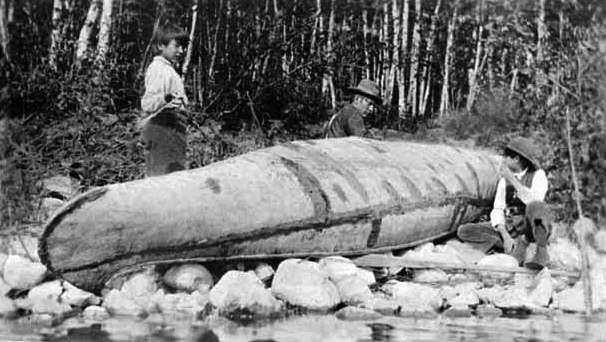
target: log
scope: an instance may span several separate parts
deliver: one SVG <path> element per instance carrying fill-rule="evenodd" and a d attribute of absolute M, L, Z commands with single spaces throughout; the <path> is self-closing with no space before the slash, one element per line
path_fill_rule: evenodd
<path fill-rule="evenodd" d="M 472 221 L 491 207 L 496 188 L 499 157 L 490 152 L 464 149 L 445 145 L 408 142 L 389 142 L 353 137 L 291 142 L 241 155 L 197 169 L 96 188 L 73 199 L 51 217 L 39 241 L 40 259 L 52 272 L 84 290 L 99 292 L 112 274 L 138 265 L 185 261 L 199 261 L 337 255 L 357 255 L 411 247 L 452 233 L 459 224 Z"/>

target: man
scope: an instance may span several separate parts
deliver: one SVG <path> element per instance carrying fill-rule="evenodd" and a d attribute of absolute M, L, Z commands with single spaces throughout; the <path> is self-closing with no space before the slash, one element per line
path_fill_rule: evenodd
<path fill-rule="evenodd" d="M 545 172 L 540 168 L 537 157 L 539 153 L 537 148 L 530 139 L 522 138 L 516 138 L 509 142 L 504 151 L 504 159 L 500 169 L 502 177 L 498 184 L 493 207 L 490 217 L 490 222 L 465 224 L 458 228 L 458 237 L 484 252 L 492 250 L 502 251 L 511 255 L 518 260 L 520 266 L 524 265 L 529 268 L 540 269 L 546 266 L 549 262 L 549 257 L 546 248 L 551 230 L 551 225 L 547 208 L 544 202 L 544 198 L 548 189 L 548 182 Z M 533 257 L 525 264 L 526 250 L 530 242 L 536 242 L 537 248 Z"/>
<path fill-rule="evenodd" d="M 326 138 L 334 138 L 352 136 L 363 136 L 366 130 L 364 121 L 364 117 L 373 110 L 373 104 L 381 101 L 380 93 L 378 85 L 370 80 L 364 79 L 354 88 L 348 88 L 349 91 L 355 94 L 352 103 L 345 105 L 339 112 L 332 116 L 328 124 L 327 129 Z"/>
<path fill-rule="evenodd" d="M 141 100 L 141 106 L 145 115 L 139 124 L 142 129 L 141 135 L 145 151 L 146 168 L 145 175 L 149 177 L 168 173 L 185 169 L 186 140 L 185 107 L 188 102 L 182 79 L 176 70 L 177 64 L 182 56 L 188 37 L 184 31 L 173 27 L 167 27 L 159 30 L 155 38 L 156 47 L 159 53 L 148 67 L 145 76 L 145 92 Z"/>

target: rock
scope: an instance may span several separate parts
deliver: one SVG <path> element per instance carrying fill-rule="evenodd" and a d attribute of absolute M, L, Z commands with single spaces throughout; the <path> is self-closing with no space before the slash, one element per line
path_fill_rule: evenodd
<path fill-rule="evenodd" d="M 63 282 L 63 287 L 65 290 L 61 297 L 64 301 L 71 305 L 78 307 L 85 307 L 91 305 L 99 305 L 101 301 L 101 298 L 93 294 L 80 289 L 67 282 Z"/>
<path fill-rule="evenodd" d="M 454 298 L 458 295 L 458 291 L 452 286 L 448 285 L 443 285 L 439 290 L 439 295 L 443 302 L 444 303 L 446 303 Z"/>
<path fill-rule="evenodd" d="M 402 317 L 413 318 L 434 318 L 439 316 L 435 309 L 431 306 L 427 304 L 419 304 L 421 305 L 407 306 L 402 306 L 398 312 L 398 316 Z"/>
<path fill-rule="evenodd" d="M 274 269 L 269 265 L 265 263 L 259 263 L 255 268 L 254 272 L 261 281 L 265 283 L 269 283 L 269 282 L 275 273 Z"/>
<path fill-rule="evenodd" d="M 133 300 L 132 301 L 131 297 L 128 292 L 112 289 L 104 296 L 103 305 L 108 311 L 111 314 L 116 315 L 139 316 L 145 316 L 146 311 Z"/>
<path fill-rule="evenodd" d="M 400 310 L 400 305 L 394 298 L 388 297 L 384 294 L 380 292 L 373 294 L 373 299 L 369 302 L 363 304 L 362 307 L 373 310 L 383 315 L 396 315 Z"/>
<path fill-rule="evenodd" d="M 478 317 L 497 317 L 501 316 L 503 312 L 499 309 L 493 306 L 494 305 L 487 304 L 489 305 L 481 305 L 476 308 L 475 313 Z"/>
<path fill-rule="evenodd" d="M 195 291 L 190 294 L 186 293 L 182 293 L 168 294 L 160 296 L 156 295 L 154 301 L 158 309 L 164 316 L 175 317 L 194 317 L 198 318 L 207 308 L 206 308 L 209 301 L 207 294 L 202 294 L 197 291 Z M 160 293 L 161 290 L 157 292 Z"/>
<path fill-rule="evenodd" d="M 492 302 L 494 306 L 501 309 L 512 310 L 516 310 L 525 308 L 527 303 L 529 302 L 527 292 L 525 288 L 522 288 L 513 286 L 505 289 L 505 290 L 493 298 Z"/>
<path fill-rule="evenodd" d="M 268 317 L 278 314 L 281 310 L 283 306 L 281 302 L 274 298 L 270 290 L 266 289 L 264 285 L 257 276 L 251 274 L 246 272 L 236 271 L 228 271 L 212 289 L 209 294 L 210 301 L 214 306 L 218 308 L 220 313 L 227 314 L 245 312 L 258 317 Z"/>
<path fill-rule="evenodd" d="M 349 306 L 338 310 L 335 314 L 335 316 L 340 319 L 353 321 L 358 320 L 372 320 L 380 318 L 382 315 L 370 309 L 354 307 Z"/>
<path fill-rule="evenodd" d="M 458 273 L 460 274 L 453 274 L 449 276 L 449 284 L 454 285 L 461 283 L 478 282 L 479 278 L 477 274 L 468 273 L 470 274 L 464 274 Z"/>
<path fill-rule="evenodd" d="M 462 242 L 457 239 L 452 239 L 448 241 L 445 245 L 457 251 L 458 257 L 468 264 L 473 264 L 484 258 L 486 254 L 468 244 Z"/>
<path fill-rule="evenodd" d="M 6 283 L 13 289 L 29 289 L 40 283 L 44 278 L 46 274 L 46 267 L 39 263 L 31 261 L 19 255 L 10 255 L 7 259 L 5 264 L 3 277 Z"/>
<path fill-rule="evenodd" d="M 598 252 L 602 253 L 606 253 L 606 230 L 599 230 L 593 237 L 593 242 L 594 247 Z"/>
<path fill-rule="evenodd" d="M 329 280 L 327 274 L 321 271 L 317 263 L 299 259 L 288 259 L 281 262 L 274 276 L 271 291 L 278 298 L 284 300 L 293 305 L 300 306 L 312 310 L 325 311 L 333 308 L 340 303 L 340 298 L 338 290 L 334 284 Z"/>
<path fill-rule="evenodd" d="M 36 286 L 29 291 L 27 298 L 30 304 L 33 313 L 45 313 L 57 315 L 63 315 L 72 311 L 71 306 L 60 297 L 63 292 L 63 288 L 59 280 L 53 280 L 55 281 L 46 282 Z"/>
<path fill-rule="evenodd" d="M 447 273 L 440 269 L 423 269 L 421 270 L 414 270 L 414 276 L 413 281 L 421 283 L 448 283 L 449 277 Z"/>
<path fill-rule="evenodd" d="M 214 284 L 213 276 L 204 266 L 197 264 L 181 264 L 183 265 L 174 266 L 166 272 L 163 278 L 164 283 L 179 291 L 184 291 L 190 293 L 197 290 L 202 285 L 211 288 Z"/>
<path fill-rule="evenodd" d="M 49 327 L 57 326 L 63 322 L 63 318 L 62 317 L 47 313 L 35 313 L 30 316 L 30 321 L 34 324 Z"/>
<path fill-rule="evenodd" d="M 449 308 L 442 313 L 443 316 L 451 318 L 471 317 L 472 315 L 472 311 L 469 307 L 465 306 L 454 306 Z"/>
<path fill-rule="evenodd" d="M 149 269 L 148 270 L 138 273 L 132 275 L 126 280 L 122 286 L 121 290 L 127 294 L 133 299 L 138 298 L 148 298 L 158 290 L 159 276 L 155 270 Z"/>
<path fill-rule="evenodd" d="M 459 256 L 455 249 L 442 247 L 438 248 L 431 243 L 427 243 L 416 248 L 414 250 L 408 251 L 402 256 L 403 259 L 412 261 L 429 262 L 441 263 L 456 264 L 464 264 L 464 262 Z"/>
<path fill-rule="evenodd" d="M 578 282 L 574 287 L 566 289 L 563 291 L 555 294 L 554 297 L 553 307 L 560 309 L 566 312 L 585 312 L 584 295 L 582 287 L 582 282 Z M 576 285 L 581 284 L 581 287 Z"/>
<path fill-rule="evenodd" d="M 494 303 L 494 299 L 501 295 L 501 294 L 505 292 L 505 290 L 502 286 L 498 285 L 496 285 L 492 287 L 487 287 L 479 289 L 476 292 L 481 302 L 487 304 L 492 304 Z"/>
<path fill-rule="evenodd" d="M 479 297 L 475 291 L 465 291 L 460 293 L 456 296 L 447 302 L 451 307 L 466 307 L 479 305 L 480 301 Z"/>
<path fill-rule="evenodd" d="M 570 240 L 563 238 L 558 238 L 547 246 L 550 259 L 549 267 L 553 269 L 559 269 L 571 271 L 581 271 L 582 260 L 580 251 Z"/>
<path fill-rule="evenodd" d="M 52 197 L 46 197 L 41 200 L 38 211 L 38 218 L 40 221 L 44 221 L 47 219 L 60 208 L 64 205 L 64 201 L 60 199 Z"/>
<path fill-rule="evenodd" d="M 11 299 L 10 299 L 3 295 L 0 295 L 0 318 L 3 317 L 13 317 L 17 312 L 17 308 Z"/>
<path fill-rule="evenodd" d="M 0 296 L 4 296 L 5 295 L 10 291 L 11 287 L 7 284 L 6 283 L 2 277 L 0 277 Z"/>
<path fill-rule="evenodd" d="M 527 288 L 529 292 L 528 295 L 528 302 L 537 306 L 547 307 L 551 300 L 553 293 L 553 285 L 552 281 L 551 274 L 548 268 L 543 268 L 534 278 L 532 283 Z"/>
<path fill-rule="evenodd" d="M 336 283 L 343 278 L 350 276 L 354 276 L 358 271 L 357 266 L 349 259 L 339 256 L 332 256 L 321 259 L 319 262 L 319 266 L 320 270 L 326 273 L 332 282 Z"/>
<path fill-rule="evenodd" d="M 52 197 L 57 197 L 62 199 L 67 200 L 73 197 L 78 191 L 78 181 L 70 177 L 64 176 L 55 176 L 42 180 L 43 195 L 52 195 Z"/>
<path fill-rule="evenodd" d="M 593 221 L 593 220 L 587 217 L 582 216 L 574 223 L 572 228 L 575 233 L 579 236 L 586 237 L 594 234 L 597 230 L 596 224 Z"/>
<path fill-rule="evenodd" d="M 85 319 L 93 320 L 98 321 L 102 321 L 107 319 L 111 316 L 105 307 L 93 305 L 88 307 L 84 310 L 82 314 Z"/>
<path fill-rule="evenodd" d="M 428 307 L 434 310 L 438 310 L 442 304 L 442 299 L 439 290 L 430 286 L 409 282 L 388 281 L 382 288 L 382 290 L 391 295 L 402 306 L 402 310 L 412 309 L 414 311 L 420 307 L 424 312 Z"/>
<path fill-rule="evenodd" d="M 373 300 L 373 296 L 367 284 L 367 281 L 357 276 L 357 272 L 352 275 L 346 276 L 335 283 L 339 293 L 342 302 L 348 305 L 357 305 L 369 302 Z"/>
<path fill-rule="evenodd" d="M 371 285 L 376 283 L 376 280 L 373 272 L 369 270 L 358 268 L 356 274 L 358 278 L 363 280 L 367 285 Z"/>
<path fill-rule="evenodd" d="M 478 261 L 477 265 L 482 266 L 515 267 L 518 267 L 519 265 L 517 260 L 511 256 L 506 254 L 491 254 L 493 255 L 488 255 L 479 261 Z M 513 273 L 504 272 L 484 271 L 480 273 L 483 282 L 487 285 L 492 285 L 503 282 L 508 279 L 513 277 Z"/>

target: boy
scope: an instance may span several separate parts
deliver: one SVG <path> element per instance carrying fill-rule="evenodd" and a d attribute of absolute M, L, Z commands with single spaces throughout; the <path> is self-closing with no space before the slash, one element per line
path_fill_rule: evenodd
<path fill-rule="evenodd" d="M 141 100 L 141 106 L 145 116 L 139 124 L 142 128 L 141 137 L 144 145 L 146 166 L 145 177 L 160 175 L 185 169 L 186 136 L 185 107 L 188 102 L 182 79 L 176 70 L 179 61 L 183 54 L 183 48 L 186 44 L 188 37 L 184 31 L 171 27 L 160 29 L 155 38 L 155 44 L 159 51 L 148 68 L 145 75 L 145 92 Z"/>
<path fill-rule="evenodd" d="M 351 104 L 345 105 L 337 114 L 333 115 L 328 124 L 326 138 L 334 138 L 352 136 L 363 136 L 366 130 L 364 122 L 364 117 L 373 110 L 373 102 L 378 103 L 381 101 L 379 88 L 377 84 L 364 78 L 355 88 L 349 88 L 348 90 L 356 94 Z"/>
<path fill-rule="evenodd" d="M 517 259 L 520 265 L 524 265 L 529 268 L 540 269 L 548 265 L 549 259 L 546 247 L 551 230 L 551 226 L 544 198 L 548 188 L 548 182 L 545 172 L 540 168 L 537 158 L 538 150 L 530 139 L 518 138 L 510 141 L 504 151 L 504 158 L 500 171 L 503 178 L 499 181 L 492 211 L 490 215 L 490 222 L 465 224 L 458 228 L 458 237 L 462 240 L 468 242 L 484 252 L 494 249 L 501 250 Z M 525 265 L 526 249 L 530 242 L 536 242 L 537 247 L 535 255 Z"/>

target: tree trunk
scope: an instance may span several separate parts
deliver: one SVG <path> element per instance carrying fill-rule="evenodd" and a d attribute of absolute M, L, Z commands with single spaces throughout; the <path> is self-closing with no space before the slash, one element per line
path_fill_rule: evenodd
<path fill-rule="evenodd" d="M 398 110 L 400 118 L 406 116 L 408 101 L 408 93 L 406 92 L 405 85 L 406 75 L 405 73 L 407 64 L 410 64 L 410 60 L 407 53 L 408 43 L 408 28 L 410 11 L 409 13 L 410 4 L 408 0 L 404 0 L 402 14 L 400 39 L 402 55 L 400 59 L 398 83 L 398 90 L 399 94 L 398 103 Z"/>
<path fill-rule="evenodd" d="M 440 8 L 441 4 L 441 0 L 438 0 L 435 7 L 433 17 L 432 15 L 429 36 L 427 43 L 426 53 L 427 57 L 427 66 L 423 65 L 422 69 L 420 73 L 421 80 L 420 95 L 420 109 L 419 111 L 421 115 L 424 115 L 431 87 L 431 69 L 433 62 L 433 47 L 435 39 L 436 21 L 437 23 Z"/>
<path fill-rule="evenodd" d="M 333 68 L 333 60 L 332 41 L 334 33 L 335 19 L 335 0 L 331 0 L 331 4 L 329 20 L 328 26 L 327 47 L 326 53 L 329 58 L 329 68 Z M 333 81 L 332 76 L 332 70 L 323 74 L 322 87 L 322 93 L 325 98 L 329 98 L 331 107 L 333 110 L 336 106 L 336 100 Z"/>
<path fill-rule="evenodd" d="M 410 72 L 410 78 L 409 93 L 412 117 L 416 117 L 418 114 L 418 73 L 421 63 L 419 56 L 420 56 L 420 43 L 421 39 L 420 34 L 421 27 L 420 26 L 420 22 L 422 18 L 422 13 L 421 0 L 415 0 L 415 21 L 413 31 L 413 37 L 411 45 Z"/>
<path fill-rule="evenodd" d="M 96 64 L 100 66 L 104 65 L 106 61 L 107 53 L 109 50 L 110 36 L 111 34 L 112 20 L 113 0 L 103 0 L 102 12 L 100 20 L 99 36 L 97 46 L 97 55 L 95 60 Z"/>
<path fill-rule="evenodd" d="M 392 104 L 394 99 L 393 97 L 395 85 L 399 83 L 398 78 L 399 70 L 398 70 L 400 58 L 399 56 L 400 46 L 400 30 L 401 32 L 400 23 L 401 15 L 400 10 L 398 6 L 398 0 L 392 0 L 392 20 L 393 24 L 392 55 L 390 70 L 387 87 L 384 98 L 384 103 L 388 105 Z"/>
<path fill-rule="evenodd" d="M 447 41 L 444 61 L 443 72 L 443 78 L 440 103 L 439 116 L 441 119 L 446 114 L 450 107 L 450 101 L 449 96 L 450 68 L 452 56 L 452 48 L 453 44 L 455 27 L 457 22 L 458 0 L 456 0 L 453 6 L 454 7 L 453 14 L 448 26 Z"/>
<path fill-rule="evenodd" d="M 380 83 L 378 83 L 382 89 L 382 93 L 385 94 L 388 87 L 387 81 L 390 69 L 389 58 L 389 44 L 386 43 L 389 41 L 389 17 L 390 19 L 389 5 L 387 1 L 383 2 L 383 15 L 382 32 L 382 36 L 380 40 L 383 44 L 381 63 L 382 65 L 382 69 Z"/>
<path fill-rule="evenodd" d="M 49 52 L 49 63 L 51 67 L 56 70 L 57 66 L 58 51 L 61 39 L 61 20 L 63 8 L 63 0 L 53 0 L 52 24 L 51 39 L 51 44 Z"/>
<path fill-rule="evenodd" d="M 197 20 L 198 12 L 198 0 L 193 0 L 192 9 L 192 21 L 190 34 L 187 49 L 186 54 L 182 68 L 182 78 L 185 79 L 191 59 L 192 52 L 193 48 L 193 44 L 195 37 L 196 24 Z"/>
<path fill-rule="evenodd" d="M 476 21 L 478 26 L 477 31 L 477 39 L 476 52 L 474 62 L 474 66 L 470 73 L 469 78 L 469 91 L 466 108 L 469 112 L 473 106 L 475 100 L 475 96 L 477 89 L 477 80 L 480 69 L 482 54 L 483 27 L 482 20 L 483 0 L 479 0 L 477 4 L 476 11 Z"/>
<path fill-rule="evenodd" d="M 11 58 L 10 57 L 9 46 L 10 38 L 8 28 L 8 20 L 7 15 L 6 0 L 0 0 L 0 46 L 5 59 L 10 63 Z"/>
<path fill-rule="evenodd" d="M 546 35 L 545 14 L 545 4 L 546 0 L 539 0 L 539 5 L 537 21 L 537 40 L 536 44 L 537 62 L 541 63 L 543 59 L 543 49 L 542 45 L 544 41 Z"/>
<path fill-rule="evenodd" d="M 211 57 L 209 66 L 208 71 L 208 75 L 209 83 L 213 84 L 214 80 L 214 68 L 216 60 L 218 53 L 218 36 L 220 28 L 221 16 L 222 11 L 223 7 L 223 0 L 219 0 L 219 5 L 216 16 L 216 22 L 214 35 L 214 39 L 212 43 Z"/>
<path fill-rule="evenodd" d="M 369 30 L 368 27 L 368 17 L 367 19 L 368 14 L 366 8 L 364 8 L 362 13 L 363 33 L 363 46 L 365 62 L 365 78 L 369 79 L 371 78 L 370 67 L 370 61 L 367 42 Z"/>
<path fill-rule="evenodd" d="M 77 42 L 76 57 L 76 61 L 77 65 L 80 65 L 82 61 L 87 58 L 90 37 L 100 13 L 101 4 L 101 0 L 91 0 L 90 4 L 85 21 L 80 31 L 79 37 Z"/>

